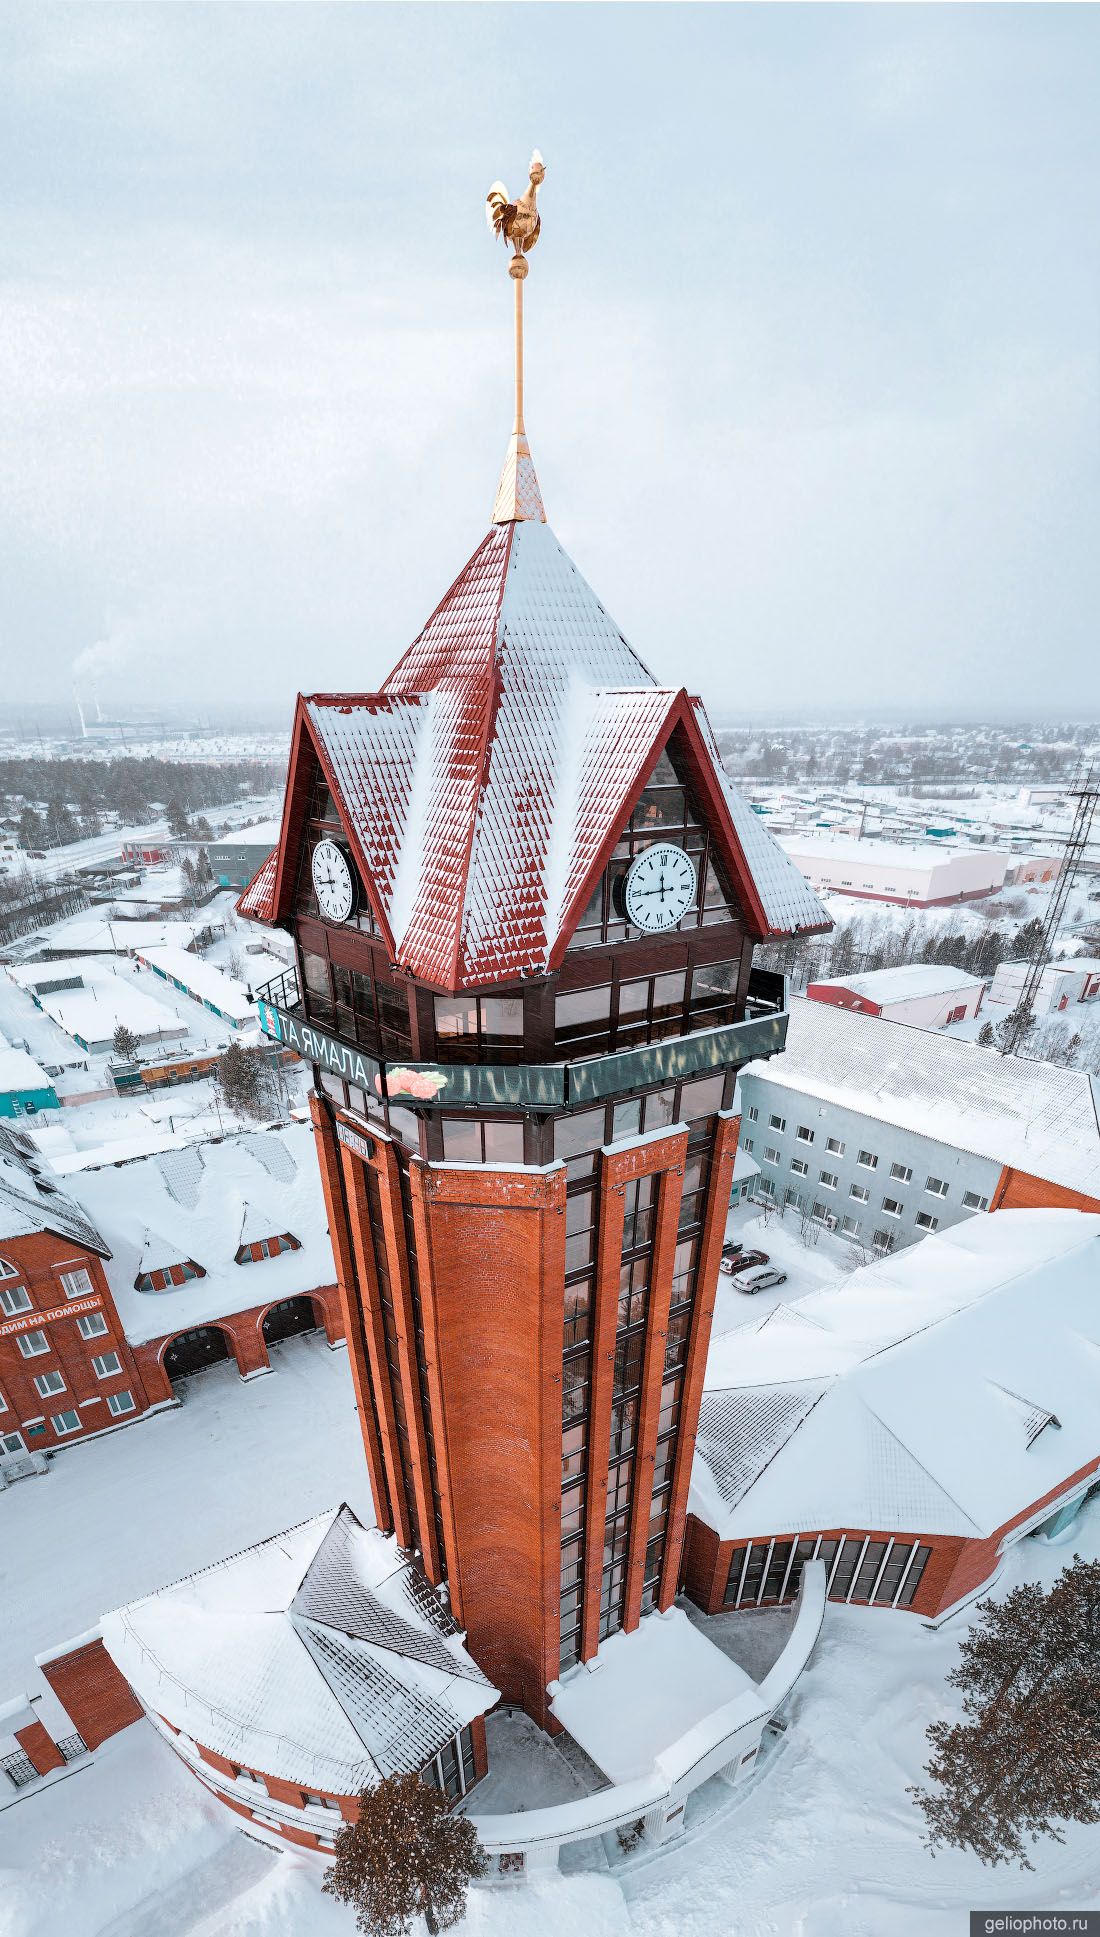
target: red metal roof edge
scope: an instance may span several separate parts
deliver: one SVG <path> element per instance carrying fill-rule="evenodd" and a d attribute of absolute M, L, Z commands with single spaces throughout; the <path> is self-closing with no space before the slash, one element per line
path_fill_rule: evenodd
<path fill-rule="evenodd" d="M 292 836 L 296 852 L 302 839 L 305 816 L 303 765 L 305 740 L 317 761 L 339 811 L 342 826 L 358 866 L 367 898 L 392 961 L 396 955 L 393 936 L 352 818 L 323 744 L 313 730 L 308 713 L 309 699 L 299 693 L 297 700 L 290 773 L 285 800 L 275 903 L 276 919 L 288 912 L 288 854 Z"/>

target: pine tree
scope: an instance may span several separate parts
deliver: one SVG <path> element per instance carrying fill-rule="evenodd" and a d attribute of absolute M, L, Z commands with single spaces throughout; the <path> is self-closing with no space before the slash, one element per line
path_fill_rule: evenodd
<path fill-rule="evenodd" d="M 1082 1562 L 1077 1555 L 1048 1591 L 1033 1583 L 1015 1588 L 1002 1603 L 983 1599 L 947 1683 L 963 1691 L 963 1722 L 935 1721 L 926 1732 L 933 1754 L 926 1771 L 938 1787 L 909 1789 L 926 1820 L 926 1843 L 932 1852 L 944 1845 L 974 1852 L 987 1864 L 1015 1862 L 1031 1870 L 1025 1840 L 1046 1836 L 1064 1842 L 1060 1823 L 1100 1824 L 1100 1562 Z"/>
<path fill-rule="evenodd" d="M 186 838 L 190 831 L 186 808 L 177 796 L 173 796 L 166 804 L 166 816 L 170 834 L 175 838 Z"/>
<path fill-rule="evenodd" d="M 233 1041 L 216 1063 L 215 1079 L 227 1106 L 239 1115 L 260 1118 L 266 1114 L 270 1100 L 271 1083 L 270 1072 L 265 1052 L 258 1048 L 247 1048 Z"/>
<path fill-rule="evenodd" d="M 992 1022 L 987 1019 L 982 1025 L 977 1038 L 978 1044 L 985 1047 L 991 1047 L 994 1043 L 994 1032 Z"/>
<path fill-rule="evenodd" d="M 121 1060 L 127 1062 L 133 1061 L 137 1054 L 139 1046 L 138 1038 L 123 1021 L 116 1025 L 112 1039 L 112 1053 Z"/>
<path fill-rule="evenodd" d="M 384 1779 L 360 1795 L 357 1821 L 342 1828 L 336 1836 L 335 1861 L 324 1879 L 324 1891 L 357 1910 L 357 1928 L 364 1937 L 404 1937 L 414 1919 L 421 1914 L 432 1936 L 458 1922 L 465 1910 L 469 1882 L 484 1873 L 488 1863 L 472 1822 L 449 1812 L 446 1797 L 437 1789 L 427 1786 L 415 1772 Z"/>

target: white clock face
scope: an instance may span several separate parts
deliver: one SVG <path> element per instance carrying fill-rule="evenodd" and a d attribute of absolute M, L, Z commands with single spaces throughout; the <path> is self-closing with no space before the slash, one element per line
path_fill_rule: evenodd
<path fill-rule="evenodd" d="M 318 843 L 312 854 L 312 881 L 321 913 L 330 921 L 341 922 L 348 920 L 354 910 L 356 898 L 355 882 L 349 865 L 341 849 L 334 841 L 326 839 Z"/>
<path fill-rule="evenodd" d="M 697 872 L 691 857 L 681 848 L 671 843 L 661 842 L 649 847 L 635 859 L 625 878 L 624 904 L 628 922 L 646 932 L 661 932 L 675 927 L 695 902 L 697 891 Z"/>

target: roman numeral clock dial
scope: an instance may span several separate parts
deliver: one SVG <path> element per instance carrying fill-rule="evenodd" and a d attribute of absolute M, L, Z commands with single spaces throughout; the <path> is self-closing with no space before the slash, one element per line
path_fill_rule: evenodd
<path fill-rule="evenodd" d="M 633 862 L 625 878 L 623 903 L 628 921 L 645 933 L 658 933 L 675 927 L 695 902 L 697 891 L 697 875 L 694 863 L 685 851 L 672 843 L 662 842 L 646 848 Z"/>
<path fill-rule="evenodd" d="M 347 859 L 336 841 L 325 839 L 318 842 L 313 851 L 311 865 L 313 885 L 320 911 L 325 918 L 333 922 L 345 922 L 352 916 L 356 903 L 356 883 Z"/>

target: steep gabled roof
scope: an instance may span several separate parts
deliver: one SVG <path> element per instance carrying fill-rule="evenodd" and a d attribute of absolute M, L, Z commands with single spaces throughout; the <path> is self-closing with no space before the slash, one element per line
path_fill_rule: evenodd
<path fill-rule="evenodd" d="M 421 979 L 450 989 L 513 979 L 555 967 L 653 763 L 674 731 L 684 744 L 750 927 L 759 936 L 827 926 L 827 917 L 803 878 L 727 780 L 702 707 L 681 688 L 659 687 L 545 523 L 520 521 L 494 525 L 378 694 L 316 694 L 300 702 L 279 861 L 268 863 L 238 903 L 243 914 L 269 920 L 289 913 L 296 848 L 307 789 L 295 763 L 315 754 L 340 811 L 377 920 L 396 962 Z"/>
<path fill-rule="evenodd" d="M 51 1169 L 30 1136 L 0 1124 L 0 1240 L 49 1232 L 68 1239 L 106 1259 L 111 1257 L 110 1249 L 99 1231 L 77 1203 L 57 1186 Z"/>

